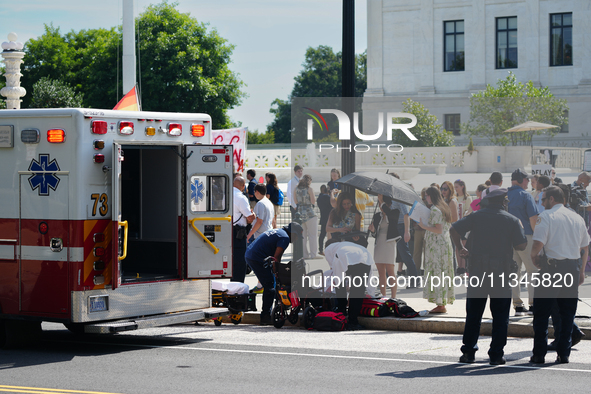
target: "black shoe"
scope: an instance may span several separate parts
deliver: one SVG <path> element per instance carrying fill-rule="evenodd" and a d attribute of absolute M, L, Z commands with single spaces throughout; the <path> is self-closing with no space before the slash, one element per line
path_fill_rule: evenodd
<path fill-rule="evenodd" d="M 556 363 L 563 364 L 569 363 L 569 358 L 566 356 L 557 356 L 556 361 Z"/>
<path fill-rule="evenodd" d="M 520 307 L 516 307 L 515 310 L 515 316 L 523 316 L 527 314 L 528 314 L 529 310 L 522 306 Z"/>
<path fill-rule="evenodd" d="M 352 331 L 365 330 L 366 328 L 366 327 L 358 323 L 356 324 L 349 324 L 347 328 L 348 331 Z"/>
<path fill-rule="evenodd" d="M 553 341 L 549 344 L 548 345 L 547 350 L 550 351 L 556 351 L 557 349 L 557 345 L 556 341 L 557 340 Z"/>
<path fill-rule="evenodd" d="M 459 362 L 462 363 L 474 363 L 475 361 L 475 355 L 470 353 L 465 353 L 460 357 Z"/>
<path fill-rule="evenodd" d="M 506 364 L 506 359 L 502 356 L 499 358 L 494 358 L 496 359 L 490 358 L 489 364 L 492 365 L 502 365 Z"/>
<path fill-rule="evenodd" d="M 544 357 L 540 356 L 532 355 L 529 361 L 529 362 L 533 364 L 544 364 L 545 362 L 545 361 Z"/>
<path fill-rule="evenodd" d="M 456 275 L 461 276 L 461 275 L 465 275 L 467 272 L 468 271 L 464 268 L 460 267 L 456 269 Z"/>
<path fill-rule="evenodd" d="M 574 346 L 579 343 L 582 339 L 582 338 L 586 336 L 580 329 L 574 329 L 572 333 L 571 339 L 572 343 L 571 342 L 571 347 Z"/>
<path fill-rule="evenodd" d="M 273 325 L 273 320 L 270 314 L 261 314 L 260 317 L 260 325 Z"/>

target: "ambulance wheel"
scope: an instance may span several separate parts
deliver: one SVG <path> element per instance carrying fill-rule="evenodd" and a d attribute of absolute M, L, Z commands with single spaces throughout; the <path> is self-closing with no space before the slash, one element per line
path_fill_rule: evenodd
<path fill-rule="evenodd" d="M 222 324 L 222 319 L 223 318 L 219 317 L 215 319 L 214 318 L 214 322 L 215 326 L 221 326 Z"/>
<path fill-rule="evenodd" d="M 309 306 L 304 309 L 302 318 L 303 320 L 304 326 L 307 330 L 308 329 L 312 328 L 313 325 L 316 312 L 314 308 L 310 306 Z"/>
<path fill-rule="evenodd" d="M 278 329 L 282 328 L 285 322 L 281 306 L 278 305 L 273 308 L 272 315 L 273 323 L 274 327 Z"/>
<path fill-rule="evenodd" d="M 40 338 L 42 333 L 41 322 L 12 320 L 8 319 L 0 319 L 0 349 L 14 349 L 19 348 L 36 343 Z"/>

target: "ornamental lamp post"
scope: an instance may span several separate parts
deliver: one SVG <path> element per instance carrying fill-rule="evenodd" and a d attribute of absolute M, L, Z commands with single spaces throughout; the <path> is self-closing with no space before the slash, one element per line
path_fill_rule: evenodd
<path fill-rule="evenodd" d="M 20 86 L 20 79 L 22 75 L 20 72 L 20 66 L 23 62 L 23 58 L 25 54 L 22 50 L 24 46 L 22 42 L 17 42 L 17 35 L 12 32 L 8 34 L 8 42 L 3 42 L 1 45 L 3 50 L 1 54 L 4 59 L 3 61 L 6 66 L 5 74 L 6 80 L 6 86 L 0 90 L 0 94 L 6 98 L 6 109 L 20 109 L 21 97 L 26 96 L 26 90 Z"/>

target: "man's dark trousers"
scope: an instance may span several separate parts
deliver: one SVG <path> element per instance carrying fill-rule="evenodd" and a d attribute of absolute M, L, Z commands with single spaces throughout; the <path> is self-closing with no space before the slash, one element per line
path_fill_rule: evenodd
<path fill-rule="evenodd" d="M 490 298 L 490 310 L 493 318 L 492 335 L 492 339 L 488 353 L 489 356 L 492 360 L 501 358 L 504 354 L 504 347 L 507 341 L 508 325 L 510 310 L 512 300 L 510 292 L 508 298 Z M 479 336 L 482 316 L 487 302 L 487 298 L 477 298 L 467 297 L 466 304 L 466 320 L 463 338 L 463 345 L 461 348 L 462 353 L 474 354 L 478 349 L 477 343 Z"/>
<path fill-rule="evenodd" d="M 262 302 L 262 308 L 261 315 L 270 315 L 275 297 L 275 277 L 272 271 L 272 266 L 265 267 L 265 262 L 256 260 L 246 259 L 248 264 L 257 277 L 263 287 Z"/>
<path fill-rule="evenodd" d="M 369 282 L 369 275 L 371 267 L 368 265 L 360 263 L 361 264 L 350 265 L 346 273 L 346 276 L 351 277 L 348 304 L 349 304 L 348 315 L 348 323 L 354 325 L 358 324 L 358 317 L 361 309 L 366 288 L 366 278 Z M 336 289 L 336 294 L 338 302 L 338 308 L 339 312 L 345 313 L 347 302 L 347 293 L 345 285 L 349 285 L 349 280 L 347 279 L 345 284 L 343 284 Z"/>
<path fill-rule="evenodd" d="M 408 243 L 404 242 L 404 239 L 402 239 L 397 242 L 397 252 L 406 266 L 407 268 L 407 276 L 418 276 L 417 269 L 409 248 Z M 398 232 L 404 237 L 405 232 L 405 228 L 404 223 L 398 223 Z"/>
<path fill-rule="evenodd" d="M 246 267 L 245 254 L 247 246 L 246 241 L 246 236 L 241 239 L 237 239 L 237 232 L 242 228 L 236 225 L 233 228 L 233 268 L 231 281 L 240 282 L 244 283 L 246 272 Z"/>
<path fill-rule="evenodd" d="M 533 323 L 534 333 L 534 343 L 533 352 L 534 356 L 543 357 L 547 354 L 548 326 L 549 318 L 554 302 L 558 306 L 561 323 L 560 333 L 556 343 L 556 354 L 562 358 L 569 358 L 571 350 L 571 337 L 573 328 L 574 318 L 576 314 L 578 299 L 578 291 L 579 267 L 580 259 L 575 260 L 573 259 L 560 262 L 550 270 L 549 268 L 543 268 L 540 272 L 540 278 L 547 272 L 551 275 L 560 274 L 560 278 L 566 278 L 568 274 L 573 280 L 573 286 L 569 288 L 563 284 L 563 287 L 544 286 L 536 287 L 534 294 L 534 303 L 533 307 L 534 317 Z"/>

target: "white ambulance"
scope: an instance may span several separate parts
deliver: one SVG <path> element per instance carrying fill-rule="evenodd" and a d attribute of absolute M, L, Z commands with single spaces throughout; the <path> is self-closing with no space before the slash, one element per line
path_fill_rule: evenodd
<path fill-rule="evenodd" d="M 0 110 L 0 345 L 9 345 L 24 335 L 39 331 L 41 321 L 63 322 L 70 330 L 91 333 L 108 333 L 213 318 L 228 313 L 224 308 L 211 308 L 211 278 L 232 277 L 232 146 L 211 145 L 211 117 L 204 114 L 138 112 L 86 109 Z"/>

